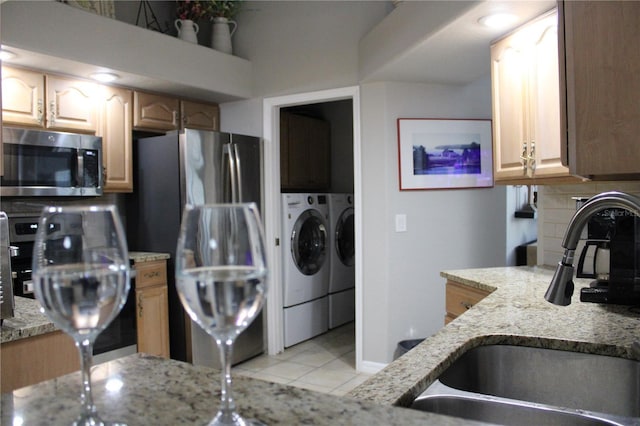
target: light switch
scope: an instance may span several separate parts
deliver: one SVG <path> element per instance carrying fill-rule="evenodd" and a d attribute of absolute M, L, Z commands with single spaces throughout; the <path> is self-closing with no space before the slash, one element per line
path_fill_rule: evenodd
<path fill-rule="evenodd" d="M 398 232 L 406 232 L 407 230 L 407 223 L 406 214 L 396 214 L 395 219 L 395 231 Z"/>

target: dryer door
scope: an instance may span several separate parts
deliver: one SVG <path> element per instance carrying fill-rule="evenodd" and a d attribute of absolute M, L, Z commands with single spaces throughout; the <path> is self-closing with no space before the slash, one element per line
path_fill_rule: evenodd
<path fill-rule="evenodd" d="M 291 239 L 291 250 L 294 262 L 299 270 L 306 275 L 313 275 L 318 272 L 323 265 L 326 258 L 327 236 L 327 231 L 324 219 L 318 211 L 310 209 L 302 213 L 297 220 L 293 228 Z"/>
<path fill-rule="evenodd" d="M 346 208 L 341 214 L 336 223 L 335 238 L 335 247 L 339 260 L 346 266 L 353 266 L 355 257 L 355 239 L 354 208 Z"/>

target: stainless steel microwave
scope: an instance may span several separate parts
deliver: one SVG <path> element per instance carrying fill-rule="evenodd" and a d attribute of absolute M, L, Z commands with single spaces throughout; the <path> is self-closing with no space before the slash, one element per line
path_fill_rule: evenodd
<path fill-rule="evenodd" d="M 102 157 L 102 138 L 97 136 L 7 127 L 2 128 L 2 141 L 4 174 L 0 178 L 0 196 L 102 196 L 103 188 Z"/>

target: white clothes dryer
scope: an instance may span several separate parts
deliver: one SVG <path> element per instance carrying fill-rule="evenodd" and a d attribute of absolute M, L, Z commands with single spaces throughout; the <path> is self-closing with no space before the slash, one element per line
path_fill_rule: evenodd
<path fill-rule="evenodd" d="M 353 194 L 329 194 L 329 217 L 330 247 L 329 302 L 329 328 L 333 328 L 354 320 L 355 316 L 355 224 Z"/>
<path fill-rule="evenodd" d="M 329 315 L 328 300 L 330 254 L 329 249 L 328 203 L 326 194 L 296 194 L 282 194 L 284 279 L 283 284 L 284 328 L 284 346 L 288 347 L 322 333 L 328 330 Z"/>

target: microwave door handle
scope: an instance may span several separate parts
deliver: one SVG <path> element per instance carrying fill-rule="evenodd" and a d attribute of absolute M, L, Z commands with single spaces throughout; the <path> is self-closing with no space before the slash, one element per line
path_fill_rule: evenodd
<path fill-rule="evenodd" d="M 237 184 L 236 191 L 237 199 L 234 201 L 239 203 L 244 201 L 242 193 L 242 182 L 241 178 L 242 174 L 240 156 L 237 144 L 233 144 L 234 157 L 235 161 L 236 183 Z"/>
<path fill-rule="evenodd" d="M 83 150 L 79 149 L 76 152 L 77 163 L 77 167 L 75 168 L 77 175 L 76 173 L 75 180 L 75 186 L 78 187 L 82 187 L 84 182 L 84 161 Z"/>

